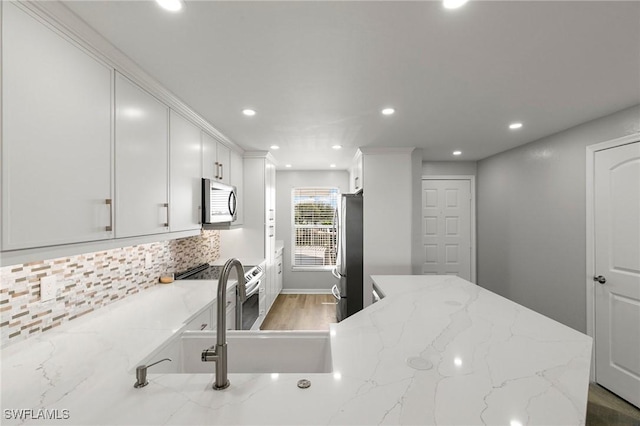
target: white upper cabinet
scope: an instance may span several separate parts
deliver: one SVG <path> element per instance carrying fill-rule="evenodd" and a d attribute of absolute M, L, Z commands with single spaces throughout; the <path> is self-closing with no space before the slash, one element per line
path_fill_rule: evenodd
<path fill-rule="evenodd" d="M 207 133 L 203 131 L 202 134 L 202 157 L 203 177 L 220 182 L 228 184 L 230 183 L 230 149 L 223 144 L 218 142 L 211 136 Z"/>
<path fill-rule="evenodd" d="M 171 232 L 180 231 L 195 230 L 201 228 L 201 192 L 202 160 L 201 129 L 171 109 L 170 116 L 170 191 L 169 214 L 169 227 Z"/>
<path fill-rule="evenodd" d="M 116 237 L 128 237 L 168 232 L 168 177 L 169 173 L 168 154 L 169 145 L 168 124 L 169 109 L 164 104 L 120 74 L 116 72 L 116 96 L 115 133 L 116 159 L 115 164 L 116 180 L 115 208 L 116 214 Z"/>
<path fill-rule="evenodd" d="M 230 183 L 230 149 L 224 145 L 218 142 L 217 147 L 217 161 L 219 168 L 219 173 L 218 180 L 223 183 L 228 184 Z"/>
<path fill-rule="evenodd" d="M 363 190 L 364 183 L 363 162 L 363 158 L 362 153 L 359 149 L 355 154 L 350 171 L 350 192 L 355 192 Z"/>
<path fill-rule="evenodd" d="M 229 184 L 237 188 L 236 220 L 233 225 L 243 225 L 244 193 L 244 189 L 243 170 L 244 168 L 242 155 L 234 151 L 230 151 L 229 169 L 228 173 L 229 177 Z"/>
<path fill-rule="evenodd" d="M 39 22 L 13 2 L 4 2 L 2 10 L 2 250 L 9 250 L 108 239 L 113 237 L 112 170 L 112 70 L 57 32 Z"/>

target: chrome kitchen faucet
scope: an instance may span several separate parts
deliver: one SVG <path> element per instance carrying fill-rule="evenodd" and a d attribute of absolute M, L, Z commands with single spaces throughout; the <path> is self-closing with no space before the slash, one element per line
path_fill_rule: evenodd
<path fill-rule="evenodd" d="M 215 362 L 215 381 L 213 385 L 213 389 L 218 390 L 226 389 L 230 384 L 228 378 L 226 330 L 226 290 L 229 273 L 235 265 L 238 281 L 237 288 L 244 289 L 245 285 L 244 270 L 242 265 L 239 260 L 235 258 L 231 258 L 224 264 L 218 281 L 217 302 L 217 320 L 216 345 L 204 350 L 201 356 L 202 362 Z"/>

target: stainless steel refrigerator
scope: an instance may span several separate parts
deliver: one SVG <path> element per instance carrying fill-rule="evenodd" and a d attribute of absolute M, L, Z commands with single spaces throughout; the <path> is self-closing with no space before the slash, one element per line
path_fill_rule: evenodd
<path fill-rule="evenodd" d="M 337 320 L 341 321 L 351 315 L 363 309 L 363 196 L 360 192 L 355 194 L 343 194 L 337 215 L 334 220 L 336 226 L 337 244 L 336 265 L 332 272 L 338 283 L 332 287 L 332 292 L 337 301 Z"/>

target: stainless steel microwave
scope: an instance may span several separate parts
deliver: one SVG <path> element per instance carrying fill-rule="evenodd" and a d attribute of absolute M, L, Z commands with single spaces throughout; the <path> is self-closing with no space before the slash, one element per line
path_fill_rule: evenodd
<path fill-rule="evenodd" d="M 230 223 L 236 221 L 237 198 L 236 187 L 224 184 L 207 178 L 202 178 L 202 194 L 203 216 L 202 220 L 203 224 L 211 224 Z"/>

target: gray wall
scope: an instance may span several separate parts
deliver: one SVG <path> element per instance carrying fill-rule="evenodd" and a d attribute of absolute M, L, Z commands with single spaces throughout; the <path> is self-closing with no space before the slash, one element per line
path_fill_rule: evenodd
<path fill-rule="evenodd" d="M 342 193 L 349 193 L 349 175 L 347 171 L 278 171 L 276 173 L 276 239 L 284 241 L 283 266 L 283 291 L 300 290 L 307 292 L 330 292 L 331 287 L 335 284 L 335 280 L 329 271 L 291 271 L 291 240 L 292 236 L 291 227 L 291 190 L 295 187 L 338 187 Z"/>
<path fill-rule="evenodd" d="M 640 105 L 578 126 L 535 142 L 501 153 L 478 162 L 477 186 L 478 244 L 478 284 L 486 288 L 582 332 L 586 331 L 586 146 L 640 132 Z"/>
<path fill-rule="evenodd" d="M 476 176 L 477 172 L 477 162 L 473 161 L 446 161 L 434 162 L 424 161 L 422 164 L 422 176 L 455 175 L 459 175 Z"/>

